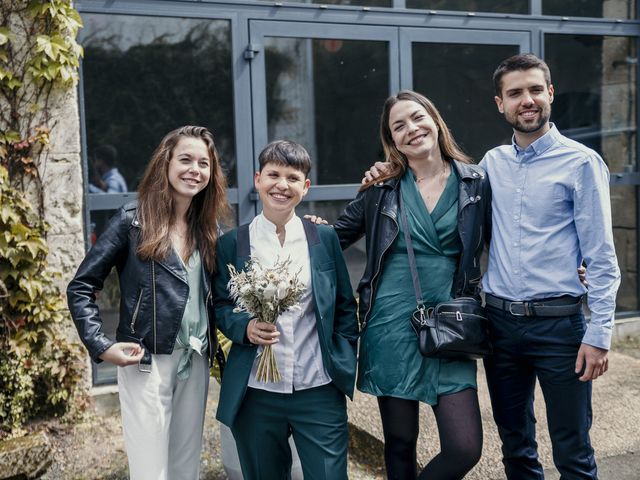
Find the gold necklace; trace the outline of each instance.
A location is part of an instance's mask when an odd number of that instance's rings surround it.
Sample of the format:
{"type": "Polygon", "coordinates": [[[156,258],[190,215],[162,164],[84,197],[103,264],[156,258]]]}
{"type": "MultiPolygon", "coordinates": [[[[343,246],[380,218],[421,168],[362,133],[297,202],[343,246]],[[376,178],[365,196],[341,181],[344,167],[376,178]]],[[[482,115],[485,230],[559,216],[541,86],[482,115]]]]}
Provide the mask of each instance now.
{"type": "MultiPolygon", "coordinates": [[[[447,171],[447,164],[448,163],[443,160],[443,168],[439,174],[432,176],[435,177],[439,177],[439,182],[437,182],[441,185],[444,185],[445,176],[447,171]]],[[[429,176],[427,175],[424,176],[416,178],[416,183],[418,184],[429,176]]]]}

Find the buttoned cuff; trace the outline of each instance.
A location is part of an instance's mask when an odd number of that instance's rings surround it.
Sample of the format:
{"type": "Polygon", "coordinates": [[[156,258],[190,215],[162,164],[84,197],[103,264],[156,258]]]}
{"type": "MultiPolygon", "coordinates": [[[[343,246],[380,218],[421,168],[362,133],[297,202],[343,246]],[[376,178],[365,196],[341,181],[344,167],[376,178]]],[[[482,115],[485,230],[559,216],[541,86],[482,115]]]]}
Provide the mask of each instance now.
{"type": "Polygon", "coordinates": [[[593,324],[591,321],[587,326],[587,329],[584,336],[583,335],[582,343],[603,349],[609,350],[610,349],[612,334],[612,322],[607,326],[593,324]]]}

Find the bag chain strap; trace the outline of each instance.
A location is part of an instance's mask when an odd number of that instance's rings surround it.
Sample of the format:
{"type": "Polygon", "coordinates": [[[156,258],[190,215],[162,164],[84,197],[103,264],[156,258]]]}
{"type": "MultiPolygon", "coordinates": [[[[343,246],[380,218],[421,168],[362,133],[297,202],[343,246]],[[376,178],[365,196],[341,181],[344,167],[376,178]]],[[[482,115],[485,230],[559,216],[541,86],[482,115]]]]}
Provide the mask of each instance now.
{"type": "Polygon", "coordinates": [[[417,309],[421,314],[421,323],[426,324],[425,311],[425,307],[421,292],[421,287],[418,274],[413,246],[411,236],[409,230],[407,218],[405,210],[405,204],[401,193],[399,190],[400,206],[400,213],[405,240],[411,273],[417,305],[417,309]]]}

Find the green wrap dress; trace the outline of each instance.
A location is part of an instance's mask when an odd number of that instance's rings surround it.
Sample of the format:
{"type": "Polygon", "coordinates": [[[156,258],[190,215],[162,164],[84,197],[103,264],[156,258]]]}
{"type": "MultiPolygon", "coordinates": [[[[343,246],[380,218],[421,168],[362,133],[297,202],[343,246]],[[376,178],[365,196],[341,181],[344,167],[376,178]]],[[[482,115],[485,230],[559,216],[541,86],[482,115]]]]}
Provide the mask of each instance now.
{"type": "MultiPolygon", "coordinates": [[[[469,388],[476,388],[476,361],[424,358],[419,352],[417,337],[410,324],[409,318],[416,305],[416,301],[402,225],[398,218],[400,232],[386,254],[367,326],[362,335],[359,353],[358,390],[377,396],[388,396],[421,401],[431,405],[437,404],[439,396],[453,393],[469,388]]],[[[452,283],[461,251],[461,244],[457,230],[458,210],[458,178],[453,168],[444,190],[433,211],[429,213],[418,190],[413,173],[409,169],[400,181],[400,190],[405,204],[424,301],[428,307],[451,298],[452,283]]]]}

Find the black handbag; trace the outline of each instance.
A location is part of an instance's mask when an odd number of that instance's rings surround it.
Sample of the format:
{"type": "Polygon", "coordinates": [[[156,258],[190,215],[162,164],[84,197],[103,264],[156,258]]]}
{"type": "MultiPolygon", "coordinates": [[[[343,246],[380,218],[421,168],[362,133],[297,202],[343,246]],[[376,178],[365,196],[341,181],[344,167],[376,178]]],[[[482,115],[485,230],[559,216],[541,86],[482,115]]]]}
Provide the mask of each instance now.
{"type": "Polygon", "coordinates": [[[400,212],[417,304],[417,308],[411,315],[411,324],[418,337],[419,351],[425,357],[469,359],[482,358],[491,354],[492,350],[488,334],[488,320],[485,311],[478,299],[471,297],[461,297],[445,302],[438,303],[435,307],[425,307],[422,296],[413,247],[402,197],[400,212]]]}

